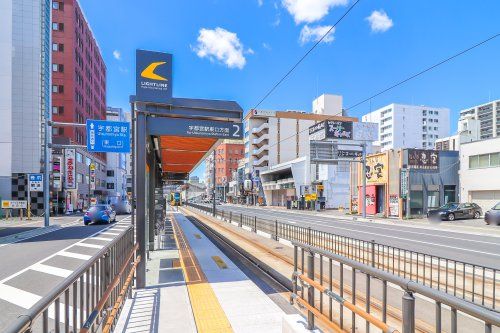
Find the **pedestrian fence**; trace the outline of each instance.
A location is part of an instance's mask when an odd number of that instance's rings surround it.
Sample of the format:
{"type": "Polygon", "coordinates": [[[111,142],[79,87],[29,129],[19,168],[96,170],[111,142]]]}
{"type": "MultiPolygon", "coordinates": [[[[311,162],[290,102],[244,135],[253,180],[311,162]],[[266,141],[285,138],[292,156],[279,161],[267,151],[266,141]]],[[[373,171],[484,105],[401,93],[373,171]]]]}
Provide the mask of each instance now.
{"type": "Polygon", "coordinates": [[[351,332],[375,330],[390,333],[400,332],[404,333],[425,332],[481,332],[489,333],[500,329],[500,316],[494,311],[453,296],[447,293],[360,262],[301,242],[293,241],[294,267],[292,278],[292,287],[291,302],[296,303],[307,310],[308,329],[314,329],[316,319],[332,331],[341,332],[351,331],[351,332]]]}
{"type": "Polygon", "coordinates": [[[190,203],[189,206],[255,232],[265,233],[277,241],[281,239],[293,242],[301,242],[372,267],[415,282],[489,309],[499,310],[500,296],[497,291],[500,287],[500,273],[499,269],[439,256],[417,251],[405,249],[372,241],[363,240],[301,226],[281,221],[268,219],[220,209],[213,212],[211,207],[190,203]]]}
{"type": "Polygon", "coordinates": [[[141,258],[135,254],[139,246],[134,243],[134,228],[130,226],[103,248],[86,263],[75,271],[48,294],[41,299],[31,308],[17,318],[4,332],[9,333],[40,332],[68,333],[73,332],[100,332],[107,333],[113,330],[125,299],[130,295],[135,269],[141,258]]]}

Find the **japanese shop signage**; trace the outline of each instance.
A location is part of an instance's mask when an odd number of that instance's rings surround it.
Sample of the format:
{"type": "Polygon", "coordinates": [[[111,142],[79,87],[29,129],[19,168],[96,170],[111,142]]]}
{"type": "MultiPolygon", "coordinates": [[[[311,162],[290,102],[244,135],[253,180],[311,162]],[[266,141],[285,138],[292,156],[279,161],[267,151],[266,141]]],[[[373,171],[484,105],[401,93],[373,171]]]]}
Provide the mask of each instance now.
{"type": "Polygon", "coordinates": [[[437,169],[439,165],[439,156],[438,151],[433,150],[413,149],[408,149],[408,168],[419,169],[437,169]]]}

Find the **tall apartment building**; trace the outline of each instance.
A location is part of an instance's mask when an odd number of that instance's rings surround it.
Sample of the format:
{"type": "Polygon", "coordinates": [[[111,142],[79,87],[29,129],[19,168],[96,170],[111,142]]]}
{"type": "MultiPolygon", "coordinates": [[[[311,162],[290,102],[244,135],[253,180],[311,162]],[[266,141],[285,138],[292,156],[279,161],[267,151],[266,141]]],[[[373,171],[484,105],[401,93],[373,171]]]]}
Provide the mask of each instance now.
{"type": "MultiPolygon", "coordinates": [[[[2,156],[0,163],[0,198],[5,199],[18,199],[22,200],[26,198],[27,178],[27,173],[41,173],[43,166],[43,145],[45,133],[43,127],[45,110],[50,109],[50,79],[51,75],[50,54],[51,4],[50,0],[34,0],[30,1],[14,0],[0,1],[0,122],[1,126],[0,135],[0,149],[2,156]]],[[[43,209],[43,192],[32,193],[32,208],[35,213],[41,213],[43,209]]]]}
{"type": "Polygon", "coordinates": [[[463,116],[459,119],[458,124],[457,133],[451,136],[438,139],[435,142],[435,150],[446,150],[459,151],[461,144],[474,141],[480,140],[480,121],[472,115],[468,114],[463,116]]]}
{"type": "Polygon", "coordinates": [[[460,111],[460,118],[470,115],[471,116],[479,121],[479,131],[480,129],[479,138],[482,140],[500,136],[500,99],[472,107],[460,111]]]}
{"type": "Polygon", "coordinates": [[[309,155],[309,127],[320,121],[329,120],[358,121],[356,118],[343,117],[342,102],[342,96],[322,95],[312,102],[313,114],[302,111],[287,111],[251,110],[245,117],[244,143],[245,147],[245,179],[251,179],[253,183],[252,190],[247,193],[247,204],[265,203],[269,205],[282,204],[288,197],[299,195],[298,186],[301,186],[305,178],[300,182],[292,177],[291,164],[299,159],[306,159],[309,155]],[[288,178],[280,180],[280,188],[264,188],[260,177],[263,172],[267,172],[266,179],[279,177],[270,169],[283,167],[283,175],[285,169],[290,171],[288,178]]]}
{"type": "MultiPolygon", "coordinates": [[[[106,164],[106,187],[108,200],[112,203],[115,203],[127,199],[127,155],[131,155],[124,153],[107,153],[106,164]]],[[[117,121],[124,122],[128,120],[125,113],[122,108],[107,107],[106,119],[110,121],[117,121]]]]}
{"type": "MultiPolygon", "coordinates": [[[[52,117],[55,122],[80,123],[85,123],[87,119],[106,119],[106,68],[98,45],[82,10],[77,0],[52,0],[52,62],[51,66],[52,74],[52,117]]],[[[63,194],[56,197],[64,197],[67,205],[70,203],[75,207],[88,204],[91,196],[95,196],[98,200],[103,201],[107,193],[105,171],[106,157],[104,153],[89,154],[85,149],[77,149],[77,156],[82,162],[76,163],[77,189],[66,189],[63,194]],[[96,165],[98,170],[95,189],[91,189],[87,180],[90,174],[89,167],[90,163],[96,165]]],[[[51,129],[54,143],[86,145],[86,134],[85,127],[55,126],[51,129]]]]}
{"type": "MultiPolygon", "coordinates": [[[[244,148],[243,143],[239,140],[223,140],[221,144],[215,149],[215,177],[216,191],[221,198],[225,199],[224,194],[228,191],[229,183],[231,180],[233,172],[237,170],[239,161],[244,157],[244,148]]],[[[213,185],[212,179],[213,175],[213,154],[210,155],[205,162],[205,182],[207,185],[207,190],[210,191],[213,185]]]]}
{"type": "Polygon", "coordinates": [[[367,122],[378,123],[379,127],[379,139],[373,144],[380,146],[382,151],[400,148],[411,148],[432,149],[436,140],[450,135],[450,110],[447,108],[443,108],[424,106],[406,105],[393,103],[362,116],[362,121],[367,122]]]}

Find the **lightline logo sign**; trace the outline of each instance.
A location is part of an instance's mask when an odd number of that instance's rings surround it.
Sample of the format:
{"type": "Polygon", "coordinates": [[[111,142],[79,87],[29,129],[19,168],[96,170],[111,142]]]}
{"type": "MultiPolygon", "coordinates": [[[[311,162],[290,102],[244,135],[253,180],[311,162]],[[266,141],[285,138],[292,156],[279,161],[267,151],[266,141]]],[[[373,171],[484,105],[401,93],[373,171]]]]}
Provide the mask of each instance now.
{"type": "Polygon", "coordinates": [[[65,157],[65,188],[68,189],[76,189],[75,168],[75,156],[76,154],[75,149],[65,149],[64,155],[65,157]]]}
{"type": "Polygon", "coordinates": [[[169,104],[172,98],[172,55],[166,53],[141,50],[136,50],[136,97],[138,101],[147,102],[151,102],[169,104]]]}

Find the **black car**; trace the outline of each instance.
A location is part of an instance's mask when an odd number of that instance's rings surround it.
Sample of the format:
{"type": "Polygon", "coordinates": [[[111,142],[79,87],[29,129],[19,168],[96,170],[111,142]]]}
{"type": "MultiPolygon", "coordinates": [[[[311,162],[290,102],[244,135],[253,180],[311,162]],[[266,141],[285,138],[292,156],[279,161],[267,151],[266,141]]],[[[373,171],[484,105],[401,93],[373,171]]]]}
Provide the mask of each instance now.
{"type": "Polygon", "coordinates": [[[485,213],[484,217],[486,224],[491,225],[500,225],[500,202],[499,202],[492,208],[485,213]]]}
{"type": "Polygon", "coordinates": [[[473,203],[448,203],[436,209],[428,210],[427,217],[432,220],[444,220],[453,221],[457,219],[468,219],[472,218],[477,219],[482,215],[482,210],[477,204],[473,203]]]}

